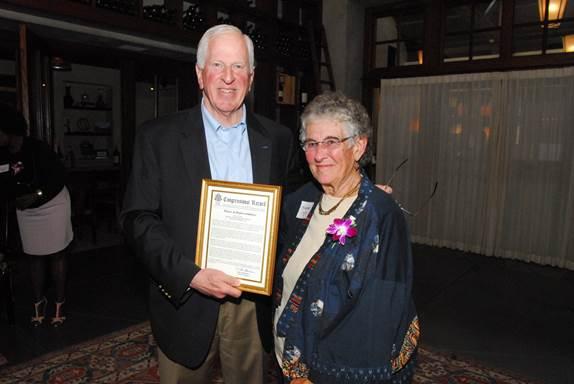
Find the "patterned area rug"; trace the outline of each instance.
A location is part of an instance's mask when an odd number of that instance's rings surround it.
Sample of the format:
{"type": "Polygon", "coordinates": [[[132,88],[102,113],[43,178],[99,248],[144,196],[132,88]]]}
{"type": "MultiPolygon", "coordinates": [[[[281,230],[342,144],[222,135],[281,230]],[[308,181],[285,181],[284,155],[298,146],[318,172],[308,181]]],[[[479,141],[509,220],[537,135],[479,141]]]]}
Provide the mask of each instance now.
{"type": "MultiPolygon", "coordinates": [[[[26,384],[47,383],[53,384],[108,383],[133,384],[159,384],[159,378],[155,353],[156,347],[148,323],[143,323],[109,335],[59,351],[44,356],[29,362],[12,367],[0,368],[0,384],[26,384]]],[[[419,349],[419,360],[414,383],[419,384],[531,384],[528,382],[463,361],[449,358],[423,348],[419,349]]],[[[223,382],[221,378],[215,378],[213,384],[223,382]]],[[[270,375],[269,383],[277,383],[270,375]]]]}

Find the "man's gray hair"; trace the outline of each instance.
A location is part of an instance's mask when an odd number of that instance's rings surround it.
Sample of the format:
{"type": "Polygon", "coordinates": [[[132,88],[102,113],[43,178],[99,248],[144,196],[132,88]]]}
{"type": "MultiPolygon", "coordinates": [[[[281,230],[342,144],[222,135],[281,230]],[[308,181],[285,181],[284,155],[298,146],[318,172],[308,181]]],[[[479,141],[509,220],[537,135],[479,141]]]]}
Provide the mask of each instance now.
{"type": "Polygon", "coordinates": [[[221,35],[231,33],[236,33],[240,34],[244,37],[248,51],[249,67],[250,72],[253,72],[255,67],[254,50],[254,46],[250,37],[242,32],[240,29],[232,25],[224,24],[220,24],[208,29],[201,38],[198,45],[196,57],[197,58],[196,62],[200,69],[204,69],[208,50],[208,45],[212,38],[221,35]]]}

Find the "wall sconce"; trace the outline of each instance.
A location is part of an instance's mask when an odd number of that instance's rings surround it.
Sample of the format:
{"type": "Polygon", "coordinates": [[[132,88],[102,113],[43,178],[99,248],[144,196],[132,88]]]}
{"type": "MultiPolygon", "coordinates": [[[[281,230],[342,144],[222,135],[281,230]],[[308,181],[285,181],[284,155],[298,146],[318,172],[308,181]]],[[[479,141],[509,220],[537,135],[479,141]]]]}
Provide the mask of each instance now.
{"type": "Polygon", "coordinates": [[[541,22],[544,22],[545,18],[546,10],[548,7],[548,21],[549,19],[548,28],[558,28],[561,22],[553,22],[551,21],[562,19],[567,5],[567,0],[538,0],[539,12],[541,22]]]}
{"type": "Polygon", "coordinates": [[[461,135],[463,132],[463,127],[461,123],[457,123],[452,129],[452,133],[455,135],[461,135]]]}
{"type": "Polygon", "coordinates": [[[563,48],[564,52],[574,52],[574,35],[566,35],[562,37],[563,41],[563,48]]]}
{"type": "Polygon", "coordinates": [[[51,59],[50,65],[52,70],[61,71],[71,71],[71,64],[61,57],[59,56],[53,56],[51,59]]]}
{"type": "Polygon", "coordinates": [[[417,52],[418,63],[421,64],[423,64],[423,50],[421,49],[420,48],[417,52]]]}
{"type": "Polygon", "coordinates": [[[419,133],[420,129],[420,119],[417,117],[416,117],[412,119],[411,120],[409,123],[409,131],[413,133],[419,133]]]}

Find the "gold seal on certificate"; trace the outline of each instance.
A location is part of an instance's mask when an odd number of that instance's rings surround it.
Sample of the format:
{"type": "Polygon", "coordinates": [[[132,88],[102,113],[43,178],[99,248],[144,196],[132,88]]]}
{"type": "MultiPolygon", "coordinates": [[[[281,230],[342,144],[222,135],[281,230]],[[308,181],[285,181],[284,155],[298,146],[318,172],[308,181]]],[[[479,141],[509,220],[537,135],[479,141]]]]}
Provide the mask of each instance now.
{"type": "Polygon", "coordinates": [[[240,290],[267,295],[271,294],[275,261],[281,197],[281,186],[218,181],[203,179],[202,188],[195,263],[202,268],[216,269],[241,280],[240,290]]]}

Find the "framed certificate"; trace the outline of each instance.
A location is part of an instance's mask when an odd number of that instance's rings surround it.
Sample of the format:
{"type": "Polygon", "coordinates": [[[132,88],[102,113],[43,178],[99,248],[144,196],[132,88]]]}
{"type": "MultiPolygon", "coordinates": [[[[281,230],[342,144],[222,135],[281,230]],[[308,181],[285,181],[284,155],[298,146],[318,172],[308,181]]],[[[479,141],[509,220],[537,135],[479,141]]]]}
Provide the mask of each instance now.
{"type": "Polygon", "coordinates": [[[281,197],[281,187],[279,186],[218,181],[203,179],[202,188],[195,263],[200,267],[216,269],[241,280],[240,290],[267,295],[271,294],[275,261],[281,197]]]}

